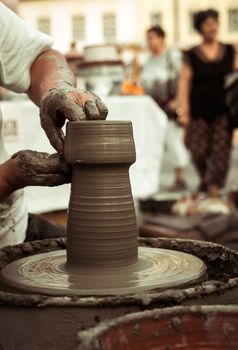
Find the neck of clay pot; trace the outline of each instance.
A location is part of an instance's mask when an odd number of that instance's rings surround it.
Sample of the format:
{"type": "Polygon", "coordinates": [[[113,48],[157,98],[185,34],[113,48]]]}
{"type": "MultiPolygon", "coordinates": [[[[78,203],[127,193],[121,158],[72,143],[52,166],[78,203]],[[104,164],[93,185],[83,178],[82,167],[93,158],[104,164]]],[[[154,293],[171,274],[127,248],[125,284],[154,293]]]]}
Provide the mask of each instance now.
{"type": "Polygon", "coordinates": [[[138,258],[138,251],[136,219],[129,178],[129,164],[107,164],[103,165],[89,164],[75,164],[73,167],[73,175],[67,227],[67,266],[76,268],[121,267],[136,263],[138,258]]]}

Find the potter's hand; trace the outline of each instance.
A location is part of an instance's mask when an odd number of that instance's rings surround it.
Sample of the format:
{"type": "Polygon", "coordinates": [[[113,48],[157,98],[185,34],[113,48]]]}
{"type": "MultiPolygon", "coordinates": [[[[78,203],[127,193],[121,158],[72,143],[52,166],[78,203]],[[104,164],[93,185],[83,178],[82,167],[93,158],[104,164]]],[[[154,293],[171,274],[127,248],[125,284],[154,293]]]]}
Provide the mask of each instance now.
{"type": "Polygon", "coordinates": [[[15,161],[16,165],[18,168],[16,172],[17,176],[15,187],[21,188],[27,186],[55,186],[70,182],[71,180],[71,170],[67,163],[61,160],[58,154],[52,154],[44,153],[28,150],[16,152],[12,157],[12,160],[15,161]]]}
{"type": "Polygon", "coordinates": [[[64,124],[66,119],[70,121],[105,119],[108,112],[107,108],[98,96],[94,94],[68,86],[66,87],[50,89],[43,97],[40,106],[40,110],[41,124],[49,139],[53,147],[61,154],[63,153],[64,143],[64,135],[61,129],[64,124]]]}

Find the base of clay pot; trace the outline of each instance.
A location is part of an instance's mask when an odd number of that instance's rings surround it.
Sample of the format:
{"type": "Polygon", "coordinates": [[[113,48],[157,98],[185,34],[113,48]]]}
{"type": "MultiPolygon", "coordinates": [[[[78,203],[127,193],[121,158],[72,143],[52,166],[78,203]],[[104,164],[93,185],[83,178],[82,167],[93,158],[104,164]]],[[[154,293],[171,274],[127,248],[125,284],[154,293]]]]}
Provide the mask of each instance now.
{"type": "Polygon", "coordinates": [[[4,283],[15,288],[30,292],[41,293],[52,295],[122,295],[134,293],[148,292],[153,290],[160,291],[174,287],[180,287],[184,285],[190,285],[205,279],[206,275],[206,267],[202,260],[190,254],[164,249],[160,249],[145,247],[140,247],[138,252],[139,258],[137,262],[126,267],[114,268],[110,267],[106,268],[94,267],[95,268],[73,267],[66,263],[66,251],[59,251],[35,255],[22,259],[17,260],[6,266],[2,270],[0,275],[4,283]]]}

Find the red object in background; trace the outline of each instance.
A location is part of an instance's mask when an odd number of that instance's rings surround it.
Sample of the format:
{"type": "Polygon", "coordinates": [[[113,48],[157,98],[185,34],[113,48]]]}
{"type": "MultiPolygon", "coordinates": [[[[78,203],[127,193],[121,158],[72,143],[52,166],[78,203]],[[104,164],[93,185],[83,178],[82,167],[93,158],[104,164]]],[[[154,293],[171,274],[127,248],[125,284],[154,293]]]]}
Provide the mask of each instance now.
{"type": "MultiPolygon", "coordinates": [[[[105,322],[98,333],[96,326],[93,330],[94,334],[92,338],[96,343],[101,345],[92,349],[109,350],[172,350],[176,349],[191,350],[237,350],[238,346],[238,306],[206,306],[178,307],[149,311],[127,315],[113,321],[105,322]]],[[[91,340],[89,331],[89,338],[91,340]]]]}
{"type": "Polygon", "coordinates": [[[130,80],[125,80],[122,85],[121,90],[121,95],[143,95],[144,93],[144,91],[142,87],[138,84],[137,83],[130,80]]]}

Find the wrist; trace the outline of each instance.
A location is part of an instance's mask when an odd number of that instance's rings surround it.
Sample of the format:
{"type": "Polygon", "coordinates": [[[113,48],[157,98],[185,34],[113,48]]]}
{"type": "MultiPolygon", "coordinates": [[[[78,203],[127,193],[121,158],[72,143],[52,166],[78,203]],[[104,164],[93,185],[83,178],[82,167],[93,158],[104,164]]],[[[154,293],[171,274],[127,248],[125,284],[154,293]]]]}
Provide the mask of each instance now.
{"type": "Polygon", "coordinates": [[[31,85],[28,91],[29,97],[39,106],[43,96],[47,94],[52,88],[59,87],[67,85],[68,86],[75,87],[76,81],[75,77],[69,68],[66,61],[64,56],[58,52],[52,49],[50,49],[45,51],[38,56],[33,63],[31,67],[30,73],[31,77],[31,85]]]}
{"type": "Polygon", "coordinates": [[[16,190],[24,187],[24,183],[20,167],[19,167],[17,159],[13,159],[11,158],[1,165],[0,190],[0,198],[2,199],[4,198],[16,190]]]}
{"type": "Polygon", "coordinates": [[[178,107],[177,109],[176,107],[176,112],[179,117],[185,115],[187,116],[191,114],[190,113],[188,109],[183,109],[182,107],[178,107]]]}
{"type": "Polygon", "coordinates": [[[75,87],[69,83],[67,83],[63,81],[57,81],[57,82],[43,93],[41,97],[40,103],[40,107],[46,103],[50,103],[50,101],[54,100],[63,99],[73,91],[77,91],[75,87]]]}

